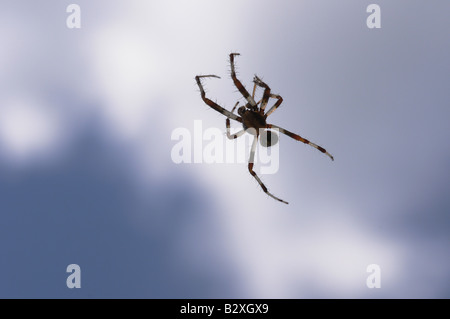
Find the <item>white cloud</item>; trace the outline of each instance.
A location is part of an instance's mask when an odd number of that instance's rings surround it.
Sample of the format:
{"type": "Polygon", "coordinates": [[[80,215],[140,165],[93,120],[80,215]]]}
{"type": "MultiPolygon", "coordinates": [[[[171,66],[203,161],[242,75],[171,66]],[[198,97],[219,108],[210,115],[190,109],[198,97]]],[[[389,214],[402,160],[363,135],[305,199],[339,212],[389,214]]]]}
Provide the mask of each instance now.
{"type": "Polygon", "coordinates": [[[400,292],[386,287],[394,287],[401,279],[402,266],[405,261],[405,251],[390,240],[370,230],[351,218],[351,212],[334,209],[315,209],[314,205],[302,206],[302,212],[298,212],[299,204],[285,209],[267,210],[268,203],[262,199],[258,202],[252,200],[248,205],[236,198],[238,204],[228,203],[229,208],[222,222],[229,231],[228,245],[232,247],[241,282],[242,297],[261,298],[285,298],[318,296],[325,297],[357,297],[370,292],[365,283],[367,276],[366,267],[373,263],[381,266],[384,289],[383,293],[394,294],[400,292]],[[239,210],[237,206],[246,208],[239,210]]]}
{"type": "Polygon", "coordinates": [[[158,90],[157,75],[162,73],[151,45],[145,39],[145,35],[136,28],[121,26],[107,26],[100,28],[92,33],[85,45],[89,48],[90,64],[94,73],[93,85],[97,95],[102,99],[103,114],[110,120],[111,127],[121,135],[133,136],[141,130],[146,124],[148,112],[152,107],[150,100],[158,90]]]}
{"type": "Polygon", "coordinates": [[[3,150],[3,155],[16,162],[20,162],[47,155],[53,152],[61,140],[63,134],[61,120],[56,112],[43,102],[39,101],[36,97],[22,97],[9,98],[1,103],[0,114],[0,144],[3,150]]]}

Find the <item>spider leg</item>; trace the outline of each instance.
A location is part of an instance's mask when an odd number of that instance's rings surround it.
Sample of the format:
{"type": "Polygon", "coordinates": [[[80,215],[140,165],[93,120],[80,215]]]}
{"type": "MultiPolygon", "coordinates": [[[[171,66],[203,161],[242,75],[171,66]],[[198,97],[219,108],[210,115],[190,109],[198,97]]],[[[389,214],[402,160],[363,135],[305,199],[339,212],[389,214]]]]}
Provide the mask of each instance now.
{"type": "Polygon", "coordinates": [[[199,87],[203,101],[209,106],[215,110],[229,118],[233,119],[239,122],[242,122],[242,119],[238,116],[237,115],[232,113],[218,105],[218,104],[207,98],[203,86],[201,82],[201,78],[205,78],[210,77],[220,78],[219,76],[213,75],[200,75],[195,77],[197,83],[199,87]]]}
{"type": "Polygon", "coordinates": [[[228,139],[235,139],[243,135],[246,131],[244,130],[238,131],[238,132],[234,134],[230,134],[230,121],[227,117],[226,121],[227,135],[228,139]]]}
{"type": "MultiPolygon", "coordinates": [[[[241,136],[245,133],[245,130],[242,130],[234,134],[230,134],[230,121],[228,117],[226,120],[227,135],[228,139],[235,139],[241,136]]],[[[231,112],[233,113],[237,106],[238,106],[239,102],[237,102],[233,108],[231,112]]]]}
{"type": "MultiPolygon", "coordinates": [[[[253,100],[255,96],[256,86],[257,86],[255,82],[253,89],[252,96],[253,100]]],[[[257,107],[262,101],[262,99],[257,102],[256,103],[257,107]]]]}
{"type": "Polygon", "coordinates": [[[264,88],[264,92],[261,101],[260,112],[261,110],[263,114],[267,105],[269,98],[271,94],[270,93],[271,90],[269,86],[264,82],[256,75],[255,75],[253,80],[254,84],[264,88]]]}
{"type": "Polygon", "coordinates": [[[254,156],[256,148],[258,136],[255,136],[255,137],[252,144],[251,149],[248,166],[248,169],[251,175],[256,179],[263,190],[267,195],[277,200],[286,204],[288,204],[289,203],[275,196],[269,192],[267,188],[263,183],[261,180],[253,170],[254,162],[254,156]]]}
{"type": "Polygon", "coordinates": [[[236,102],[236,103],[231,112],[234,113],[234,111],[239,104],[239,102],[236,102]]]}
{"type": "Polygon", "coordinates": [[[280,106],[283,101],[283,99],[280,95],[274,94],[271,93],[271,91],[270,87],[257,76],[255,75],[253,80],[255,84],[259,86],[264,88],[264,92],[260,109],[264,114],[264,111],[268,103],[270,96],[270,98],[274,98],[278,100],[270,109],[264,116],[266,118],[274,111],[280,106]]]}
{"type": "Polygon", "coordinates": [[[280,95],[274,94],[270,94],[270,97],[278,99],[278,101],[266,112],[265,117],[266,118],[274,111],[280,106],[283,101],[283,99],[280,95]]]}
{"type": "MultiPolygon", "coordinates": [[[[256,87],[257,86],[255,82],[253,89],[252,98],[254,99],[256,88],[256,87]]],[[[257,103],[256,101],[256,105],[259,105],[262,101],[262,99],[260,99],[257,103]]]]}
{"type": "Polygon", "coordinates": [[[257,86],[256,83],[254,83],[252,95],[253,100],[255,96],[256,86],[257,86]]]}
{"type": "Polygon", "coordinates": [[[237,79],[235,70],[234,57],[236,55],[241,55],[238,53],[230,53],[231,76],[234,83],[237,88],[247,101],[253,109],[257,109],[257,105],[253,98],[248,92],[239,80],[237,79]]]}
{"type": "Polygon", "coordinates": [[[327,155],[334,161],[334,159],[332,155],[328,153],[325,149],[318,145],[314,143],[313,143],[306,139],[296,134],[282,128],[278,126],[271,124],[267,124],[267,128],[273,128],[277,129],[281,132],[298,141],[302,142],[311,146],[317,149],[321,152],[327,155]]]}

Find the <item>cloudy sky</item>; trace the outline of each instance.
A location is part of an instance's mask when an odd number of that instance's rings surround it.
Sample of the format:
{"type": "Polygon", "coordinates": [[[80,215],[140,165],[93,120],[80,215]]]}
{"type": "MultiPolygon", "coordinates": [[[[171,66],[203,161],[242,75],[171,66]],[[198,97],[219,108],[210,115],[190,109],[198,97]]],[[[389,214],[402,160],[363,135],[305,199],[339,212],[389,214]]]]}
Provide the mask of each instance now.
{"type": "MultiPolygon", "coordinates": [[[[368,29],[366,22],[368,1],[158,1],[7,1],[0,3],[0,252],[0,298],[449,298],[450,186],[450,154],[448,121],[450,117],[450,49],[449,1],[376,1],[381,9],[381,29],[368,29]],[[285,100],[268,120],[324,147],[336,158],[334,162],[313,148],[280,135],[278,172],[260,175],[271,192],[290,203],[285,205],[267,196],[248,172],[246,163],[174,163],[172,156],[174,130],[190,131],[192,157],[197,133],[193,126],[201,121],[200,135],[209,129],[220,130],[225,144],[225,118],[202,102],[194,77],[199,74],[216,74],[222,78],[205,80],[207,95],[229,111],[242,97],[231,83],[228,53],[241,52],[236,60],[239,77],[250,91],[255,73],[285,100]],[[81,269],[81,289],[68,289],[66,266],[77,263],[81,269]],[[68,29],[66,8],[73,2],[81,8],[81,28],[68,29]],[[379,265],[381,287],[370,289],[366,284],[368,265],[379,265]]],[[[235,121],[233,131],[241,129],[235,121]]]]}

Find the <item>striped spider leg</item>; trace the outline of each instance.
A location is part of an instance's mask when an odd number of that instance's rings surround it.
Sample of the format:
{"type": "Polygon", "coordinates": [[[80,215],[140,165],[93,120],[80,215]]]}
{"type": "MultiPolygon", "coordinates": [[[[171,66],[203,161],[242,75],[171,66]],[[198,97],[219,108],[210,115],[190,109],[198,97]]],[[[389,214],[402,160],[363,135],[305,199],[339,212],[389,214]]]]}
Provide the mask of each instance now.
{"type": "MultiPolygon", "coordinates": [[[[275,111],[279,107],[283,100],[281,96],[275,94],[271,94],[269,86],[260,79],[255,75],[254,80],[255,85],[261,86],[265,89],[261,104],[261,109],[264,110],[267,104],[269,97],[278,99],[277,101],[264,115],[266,119],[273,111],[275,111]]],[[[267,124],[266,128],[270,129],[274,128],[278,130],[282,133],[298,141],[300,141],[313,147],[317,149],[321,152],[329,156],[333,160],[334,160],[333,156],[327,152],[324,148],[298,135],[280,127],[272,124],[267,124]]]]}
{"type": "Polygon", "coordinates": [[[260,112],[267,118],[268,116],[280,106],[283,101],[283,99],[280,95],[274,94],[271,93],[271,91],[270,87],[257,76],[255,75],[253,80],[255,84],[255,86],[257,85],[263,88],[264,88],[264,93],[261,102],[260,112]],[[264,112],[269,100],[269,98],[272,98],[277,99],[277,102],[270,108],[268,112],[264,114],[264,112]]]}
{"type": "MultiPolygon", "coordinates": [[[[259,137],[259,131],[257,131],[252,127],[239,131],[233,134],[230,134],[230,121],[228,117],[226,120],[227,137],[230,139],[235,139],[241,136],[246,132],[251,134],[255,136],[252,143],[250,154],[249,158],[248,169],[250,173],[257,181],[265,193],[269,196],[283,203],[287,204],[289,203],[277,197],[268,191],[267,187],[264,184],[253,169],[254,163],[254,157],[256,149],[257,142],[259,137]]],[[[233,108],[232,111],[233,113],[239,103],[238,101],[233,108]]]]}
{"type": "Polygon", "coordinates": [[[270,129],[274,128],[278,130],[282,133],[298,141],[302,142],[311,146],[330,157],[330,159],[334,161],[334,157],[329,153],[322,147],[314,143],[313,143],[306,139],[298,135],[280,127],[276,125],[272,124],[267,124],[266,128],[270,129]]]}
{"type": "Polygon", "coordinates": [[[235,85],[239,91],[247,101],[248,102],[246,106],[248,108],[255,111],[259,109],[258,108],[257,104],[254,99],[254,94],[256,86],[255,88],[254,86],[253,92],[253,96],[251,96],[242,84],[237,78],[235,70],[234,56],[241,55],[238,53],[232,53],[229,55],[230,59],[231,73],[231,77],[235,85]]]}
{"type": "Polygon", "coordinates": [[[231,118],[239,122],[242,122],[242,119],[238,116],[234,114],[223,108],[208,98],[207,98],[202,84],[201,81],[202,78],[209,78],[213,77],[216,78],[220,78],[219,76],[213,75],[199,75],[195,77],[195,78],[201,93],[201,96],[204,102],[209,106],[220,113],[224,115],[228,118],[231,118]]]}
{"type": "MultiPolygon", "coordinates": [[[[243,126],[245,131],[255,136],[251,148],[248,166],[248,169],[250,173],[257,181],[264,192],[269,196],[283,203],[287,204],[289,203],[277,197],[268,191],[267,187],[264,184],[253,169],[254,163],[254,158],[256,147],[260,132],[263,132],[266,128],[266,121],[264,115],[263,116],[265,106],[268,102],[268,99],[270,95],[270,88],[261,81],[254,81],[253,91],[251,96],[236,76],[234,58],[240,53],[231,53],[230,56],[231,76],[234,83],[237,88],[247,101],[248,103],[244,106],[239,107],[238,112],[242,119],[243,126]],[[254,97],[257,84],[258,85],[265,85],[265,91],[262,99],[257,103],[255,102],[254,97]],[[257,105],[261,102],[262,111],[257,105]]],[[[242,135],[244,131],[240,131],[232,135],[229,132],[229,119],[226,120],[227,132],[227,137],[231,139],[236,138],[242,135]]],[[[234,106],[233,111],[238,105],[238,103],[234,106]]],[[[281,101],[277,104],[281,104],[282,98],[281,101]]]]}

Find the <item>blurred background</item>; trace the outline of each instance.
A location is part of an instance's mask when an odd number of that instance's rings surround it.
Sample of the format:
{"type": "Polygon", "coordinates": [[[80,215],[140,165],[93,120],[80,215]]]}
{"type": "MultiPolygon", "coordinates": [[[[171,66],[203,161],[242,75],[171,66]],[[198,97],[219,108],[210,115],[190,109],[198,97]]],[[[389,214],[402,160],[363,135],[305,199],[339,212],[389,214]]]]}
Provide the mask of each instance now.
{"type": "Polygon", "coordinates": [[[0,298],[449,298],[450,178],[449,161],[450,78],[449,1],[375,1],[381,7],[381,29],[369,29],[366,24],[368,1],[171,1],[45,1],[2,0],[0,12],[0,298]],[[186,128],[193,132],[194,120],[202,120],[203,129],[220,128],[225,136],[225,118],[202,102],[193,76],[200,74],[217,74],[223,78],[204,81],[208,96],[230,111],[236,101],[244,101],[229,77],[229,52],[241,52],[236,59],[239,78],[251,90],[253,75],[257,74],[285,101],[268,121],[299,134],[326,148],[336,158],[334,162],[313,148],[280,135],[280,166],[277,174],[261,176],[271,192],[291,203],[287,206],[267,196],[248,172],[246,164],[175,164],[171,158],[173,129],[186,128]],[[78,264],[81,269],[81,289],[66,288],[68,264],[78,264]],[[81,8],[81,28],[68,29],[66,8],[73,2],[81,8]],[[366,282],[369,264],[380,265],[381,288],[368,289],[366,282]]]}

